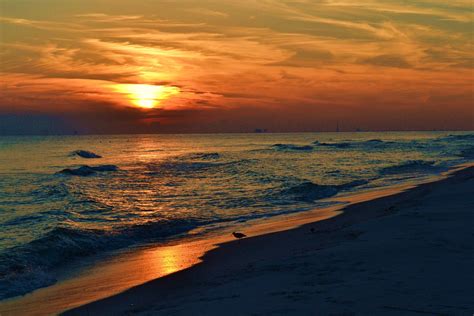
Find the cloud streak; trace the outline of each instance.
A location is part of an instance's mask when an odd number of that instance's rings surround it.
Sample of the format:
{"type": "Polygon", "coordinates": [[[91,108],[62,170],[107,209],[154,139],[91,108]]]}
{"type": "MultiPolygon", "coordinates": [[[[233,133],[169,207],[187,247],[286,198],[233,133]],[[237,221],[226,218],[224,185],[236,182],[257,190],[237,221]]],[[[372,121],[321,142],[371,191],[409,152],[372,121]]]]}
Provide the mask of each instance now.
{"type": "MultiPolygon", "coordinates": [[[[58,8],[58,14],[52,16],[46,9],[53,4],[46,0],[40,7],[34,0],[14,5],[12,0],[4,0],[5,14],[0,19],[2,30],[0,70],[2,74],[0,109],[4,113],[32,111],[43,113],[67,112],[70,117],[85,115],[83,110],[121,112],[131,108],[137,114],[130,117],[134,125],[152,121],[163,130],[189,131],[197,129],[187,126],[196,115],[216,128],[229,114],[236,122],[223,124],[231,129],[249,128],[243,121],[258,125],[270,125],[278,129],[270,114],[276,111],[304,119],[310,115],[316,126],[326,126],[325,121],[334,120],[334,112],[346,120],[358,121],[357,109],[388,108],[364,123],[369,128],[386,124],[406,128],[406,124],[387,114],[402,109],[409,115],[425,108],[430,128],[439,128],[439,119],[430,119],[430,109],[449,112],[453,105],[466,116],[472,116],[472,13],[469,1],[413,1],[408,4],[395,0],[369,0],[356,3],[336,0],[318,1],[245,1],[238,3],[228,0],[220,2],[203,1],[198,4],[186,0],[178,7],[172,1],[154,2],[136,0],[132,9],[128,1],[122,0],[110,7],[104,7],[91,0],[73,1],[58,8]],[[133,84],[178,87],[180,91],[159,102],[160,109],[146,111],[134,108],[138,102],[133,102],[124,94],[118,93],[116,87],[133,84]],[[258,119],[249,119],[250,108],[257,113],[258,119]]],[[[451,120],[441,128],[461,126],[461,121],[451,120]]],[[[288,131],[299,125],[283,124],[279,121],[288,131]]],[[[463,123],[464,128],[473,128],[472,124],[463,123]]]]}

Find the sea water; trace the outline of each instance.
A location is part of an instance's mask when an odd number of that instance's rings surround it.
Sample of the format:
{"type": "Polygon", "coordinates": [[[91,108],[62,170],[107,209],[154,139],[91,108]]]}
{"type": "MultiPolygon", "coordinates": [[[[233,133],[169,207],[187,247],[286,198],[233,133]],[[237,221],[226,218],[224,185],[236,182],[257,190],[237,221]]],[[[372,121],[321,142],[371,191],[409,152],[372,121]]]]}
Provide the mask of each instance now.
{"type": "Polygon", "coordinates": [[[331,133],[263,134],[173,135],[59,136],[0,137],[0,299],[22,294],[55,282],[55,270],[73,260],[105,252],[148,243],[158,243],[184,236],[192,231],[201,233],[237,222],[242,223],[254,219],[308,210],[329,205],[332,197],[356,191],[386,186],[438,174],[452,166],[474,159],[474,133],[425,132],[402,132],[398,133],[331,133]],[[76,150],[88,150],[103,157],[93,159],[83,158],[76,154],[76,150]]]}

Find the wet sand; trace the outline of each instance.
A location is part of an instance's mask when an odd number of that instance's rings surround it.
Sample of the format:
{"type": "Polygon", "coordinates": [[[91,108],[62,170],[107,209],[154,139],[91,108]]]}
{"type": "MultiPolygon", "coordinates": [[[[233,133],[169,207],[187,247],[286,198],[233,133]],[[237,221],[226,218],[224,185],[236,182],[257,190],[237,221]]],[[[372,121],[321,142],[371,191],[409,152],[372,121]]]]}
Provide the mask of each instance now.
{"type": "Polygon", "coordinates": [[[447,315],[471,315],[474,311],[474,188],[474,167],[455,172],[447,178],[418,186],[397,194],[361,202],[345,207],[339,215],[292,229],[225,243],[205,254],[201,263],[184,270],[132,288],[120,294],[67,311],[65,315],[116,315],[120,314],[207,315],[276,315],[281,314],[360,315],[414,315],[418,314],[447,315]]]}

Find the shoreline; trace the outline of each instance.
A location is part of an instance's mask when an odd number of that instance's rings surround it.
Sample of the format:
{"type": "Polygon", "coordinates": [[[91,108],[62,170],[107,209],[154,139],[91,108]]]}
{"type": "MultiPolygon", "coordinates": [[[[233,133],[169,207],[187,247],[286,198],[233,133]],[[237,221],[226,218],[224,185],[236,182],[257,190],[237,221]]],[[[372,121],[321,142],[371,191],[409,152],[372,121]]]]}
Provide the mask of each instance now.
{"type": "Polygon", "coordinates": [[[434,314],[470,314],[474,309],[472,298],[474,287],[472,273],[472,242],[474,238],[468,221],[474,217],[467,207],[473,204],[472,186],[474,182],[474,166],[454,172],[444,179],[423,184],[404,192],[347,206],[341,215],[293,229],[223,244],[204,255],[202,264],[128,290],[120,294],[68,311],[64,315],[145,313],[185,314],[191,310],[198,310],[204,314],[217,314],[225,312],[229,314],[308,314],[317,310],[323,314],[335,312],[353,314],[357,312],[377,314],[423,313],[434,314]],[[367,279],[355,277],[355,274],[365,275],[367,279]],[[364,285],[366,293],[357,285],[364,285]],[[437,227],[426,227],[427,222],[437,227]],[[317,233],[308,232],[312,227],[317,233]],[[404,230],[399,229],[402,222],[404,230]]]}
{"type": "MultiPolygon", "coordinates": [[[[345,214],[354,214],[351,210],[367,203],[376,203],[389,204],[400,195],[408,195],[424,186],[437,183],[455,177],[448,174],[458,174],[463,168],[468,169],[470,165],[462,165],[455,168],[447,174],[428,179],[416,184],[407,184],[365,192],[348,196],[338,197],[332,200],[349,201],[350,205],[336,205],[322,209],[264,219],[251,224],[251,228],[244,230],[252,238],[232,243],[232,238],[228,236],[229,231],[223,230],[207,239],[190,241],[183,244],[166,245],[124,254],[110,262],[105,262],[96,269],[94,274],[71,279],[17,298],[6,300],[0,303],[0,311],[6,315],[27,312],[42,314],[47,313],[56,313],[82,305],[71,313],[75,314],[91,310],[102,314],[109,312],[108,308],[102,309],[118,297],[123,301],[133,301],[134,294],[156,283],[179,282],[174,280],[184,274],[191,274],[205,265],[212,266],[212,262],[222,260],[223,253],[232,253],[237,248],[249,243],[256,243],[273,235],[284,234],[303,229],[308,225],[318,225],[317,235],[328,235],[324,238],[328,243],[332,232],[339,230],[348,225],[353,225],[359,221],[367,220],[380,216],[377,212],[367,212],[355,214],[356,219],[349,217],[345,214]],[[110,289],[98,287],[91,293],[85,293],[92,283],[101,284],[116,278],[117,274],[133,270],[147,271],[141,281],[136,279],[119,281],[121,288],[110,289]],[[156,260],[160,261],[160,271],[149,271],[157,268],[156,260]],[[44,308],[37,306],[38,302],[42,302],[44,308]],[[68,299],[64,300],[64,293],[68,293],[68,299]],[[102,274],[102,279],[97,279],[97,274],[102,274]],[[122,294],[115,294],[124,290],[122,294]]],[[[130,306],[127,302],[125,306],[113,303],[114,311],[120,306],[120,312],[125,312],[130,306]]],[[[146,305],[151,302],[142,302],[138,305],[146,305]]],[[[328,246],[323,242],[320,248],[328,246]]]]}

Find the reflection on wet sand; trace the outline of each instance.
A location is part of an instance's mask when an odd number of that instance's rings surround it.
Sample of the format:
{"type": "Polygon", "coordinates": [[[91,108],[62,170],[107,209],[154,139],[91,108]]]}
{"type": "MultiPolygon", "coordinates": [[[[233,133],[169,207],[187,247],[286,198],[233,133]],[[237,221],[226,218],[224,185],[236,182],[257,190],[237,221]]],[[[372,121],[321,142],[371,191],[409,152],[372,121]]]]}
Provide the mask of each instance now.
{"type": "Polygon", "coordinates": [[[94,266],[85,269],[80,275],[67,279],[49,287],[41,289],[19,298],[4,301],[0,305],[0,314],[42,315],[52,314],[121,292],[129,288],[189,267],[198,263],[201,255],[212,248],[211,243],[204,241],[187,243],[153,248],[119,254],[105,260],[94,266]]]}

